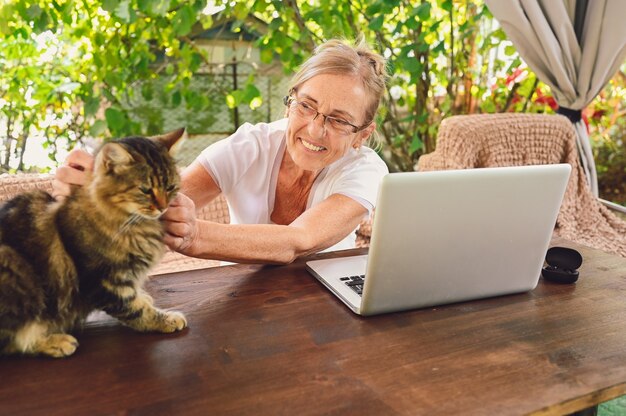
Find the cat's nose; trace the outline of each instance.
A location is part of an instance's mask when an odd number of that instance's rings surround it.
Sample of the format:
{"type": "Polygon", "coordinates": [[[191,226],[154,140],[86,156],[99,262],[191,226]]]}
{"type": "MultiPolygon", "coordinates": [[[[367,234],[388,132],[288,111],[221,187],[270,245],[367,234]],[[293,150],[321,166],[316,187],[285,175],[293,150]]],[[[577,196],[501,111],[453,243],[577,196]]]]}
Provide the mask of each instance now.
{"type": "Polygon", "coordinates": [[[153,194],[155,206],[159,211],[163,211],[167,208],[168,204],[168,200],[167,195],[165,192],[158,190],[154,190],[153,194]]]}

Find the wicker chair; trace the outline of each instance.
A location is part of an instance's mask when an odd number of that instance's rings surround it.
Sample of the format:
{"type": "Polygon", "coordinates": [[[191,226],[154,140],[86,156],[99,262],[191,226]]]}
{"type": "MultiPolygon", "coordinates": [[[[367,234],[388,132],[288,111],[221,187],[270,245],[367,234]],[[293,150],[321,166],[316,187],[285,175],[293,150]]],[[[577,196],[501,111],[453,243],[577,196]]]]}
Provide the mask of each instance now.
{"type": "Polygon", "coordinates": [[[575,132],[569,120],[562,116],[531,114],[491,114],[454,116],[444,120],[439,129],[436,151],[419,158],[418,170],[436,170],[563,163],[569,163],[572,167],[572,172],[556,224],[555,235],[598,249],[626,256],[626,223],[618,217],[594,197],[587,183],[578,157],[575,132]]]}
{"type": "MultiPolygon", "coordinates": [[[[0,203],[10,199],[20,193],[38,189],[51,192],[52,188],[52,176],[41,174],[18,174],[12,175],[4,174],[0,176],[0,203]]],[[[220,264],[220,261],[199,259],[186,256],[175,252],[167,251],[160,263],[152,270],[151,275],[155,275],[187,270],[191,270],[216,266],[220,264]]],[[[209,220],[222,223],[228,223],[229,219],[228,206],[225,199],[221,196],[204,207],[198,214],[198,218],[209,220]]]]}

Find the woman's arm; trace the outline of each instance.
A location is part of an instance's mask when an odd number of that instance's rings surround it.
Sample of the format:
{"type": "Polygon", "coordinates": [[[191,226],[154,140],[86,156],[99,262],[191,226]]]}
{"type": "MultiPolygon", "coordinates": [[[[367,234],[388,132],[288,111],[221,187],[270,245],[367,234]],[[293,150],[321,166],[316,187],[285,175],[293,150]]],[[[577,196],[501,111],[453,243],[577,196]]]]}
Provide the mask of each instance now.
{"type": "Polygon", "coordinates": [[[203,207],[217,197],[222,192],[213,178],[199,162],[195,161],[181,172],[181,187],[180,192],[192,200],[196,209],[203,207]]]}
{"type": "MultiPolygon", "coordinates": [[[[196,221],[196,207],[200,207],[208,203],[220,194],[220,189],[211,176],[198,162],[194,162],[181,173],[182,181],[181,193],[172,202],[162,218],[166,230],[165,243],[172,249],[191,256],[239,262],[263,262],[284,264],[289,263],[301,256],[322,250],[338,242],[355,229],[367,211],[363,206],[350,198],[339,194],[332,195],[320,204],[306,211],[289,225],[272,225],[268,224],[240,225],[221,224],[204,221],[196,221]]],[[[93,168],[93,156],[83,150],[75,150],[69,154],[64,165],[58,169],[53,182],[53,195],[58,199],[66,197],[70,192],[71,186],[84,184],[93,168]]]]}
{"type": "Polygon", "coordinates": [[[329,247],[338,242],[355,229],[367,211],[361,204],[346,196],[338,194],[332,195],[324,201],[300,215],[295,221],[288,225],[256,224],[244,224],[238,225],[222,224],[205,221],[196,221],[194,201],[183,194],[179,196],[166,213],[166,244],[174,250],[189,256],[246,263],[268,263],[287,264],[299,257],[329,247]]]}

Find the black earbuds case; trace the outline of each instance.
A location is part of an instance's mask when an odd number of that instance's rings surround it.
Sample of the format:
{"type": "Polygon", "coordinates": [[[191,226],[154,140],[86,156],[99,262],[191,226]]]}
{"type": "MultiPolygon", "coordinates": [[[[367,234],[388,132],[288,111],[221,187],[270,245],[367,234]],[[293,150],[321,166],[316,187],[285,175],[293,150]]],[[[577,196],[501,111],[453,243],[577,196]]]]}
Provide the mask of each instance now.
{"type": "Polygon", "coordinates": [[[579,275],[578,268],[582,265],[583,259],[580,253],[574,249],[562,247],[552,247],[547,252],[545,261],[548,265],[542,269],[542,274],[543,278],[551,282],[567,284],[575,283],[578,279],[579,275]]]}

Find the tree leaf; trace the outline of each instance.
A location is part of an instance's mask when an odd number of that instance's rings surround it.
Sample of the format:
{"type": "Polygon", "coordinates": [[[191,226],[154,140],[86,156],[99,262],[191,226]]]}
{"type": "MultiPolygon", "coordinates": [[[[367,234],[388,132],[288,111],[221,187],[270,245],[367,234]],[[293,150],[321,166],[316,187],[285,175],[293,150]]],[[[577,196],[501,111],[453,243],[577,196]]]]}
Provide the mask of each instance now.
{"type": "Polygon", "coordinates": [[[262,97],[259,96],[254,98],[250,101],[249,106],[252,110],[256,110],[258,108],[263,104],[263,100],[262,97]]]}
{"type": "Polygon", "coordinates": [[[90,127],[89,132],[92,137],[97,138],[103,136],[107,128],[107,121],[103,120],[98,120],[90,127]]]}
{"type": "Polygon", "coordinates": [[[84,112],[86,117],[92,116],[96,114],[100,106],[100,101],[99,97],[90,97],[85,101],[84,108],[84,112]]]}
{"type": "Polygon", "coordinates": [[[283,20],[279,17],[272,19],[268,27],[268,29],[273,31],[277,30],[282,26],[283,22],[283,20]]]}
{"type": "Polygon", "coordinates": [[[226,97],[226,103],[229,109],[234,109],[237,105],[235,98],[233,94],[228,94],[226,97]]]}
{"type": "Polygon", "coordinates": [[[116,13],[115,12],[120,2],[120,0],[103,0],[102,3],[102,9],[103,9],[108,12],[112,15],[116,13]]]}
{"type": "Polygon", "coordinates": [[[382,28],[384,21],[384,15],[381,15],[377,16],[371,20],[368,26],[368,28],[374,31],[380,31],[382,28]]]}
{"type": "Polygon", "coordinates": [[[247,84],[243,92],[243,96],[242,98],[243,102],[250,103],[251,103],[252,100],[261,96],[261,94],[257,87],[253,84],[247,84]]]}
{"type": "Polygon", "coordinates": [[[416,132],[411,142],[409,149],[409,155],[412,155],[419,150],[423,149],[423,142],[420,137],[418,132],[416,132]]]}
{"type": "Polygon", "coordinates": [[[430,18],[431,8],[431,4],[428,2],[424,2],[414,9],[414,10],[411,14],[418,17],[420,21],[426,21],[430,18]]]}
{"type": "Polygon", "coordinates": [[[181,104],[182,100],[182,96],[180,91],[176,90],[172,95],[171,100],[173,107],[177,107],[181,104]]]}
{"type": "Polygon", "coordinates": [[[271,49],[267,48],[262,48],[260,54],[260,58],[262,62],[268,64],[272,62],[274,58],[274,53],[271,49]]]}
{"type": "Polygon", "coordinates": [[[31,19],[34,20],[40,17],[42,13],[42,9],[41,8],[38,4],[33,4],[35,5],[31,5],[26,11],[26,15],[31,19]]]}
{"type": "Polygon", "coordinates": [[[34,29],[36,33],[41,33],[47,30],[50,22],[48,13],[44,12],[42,12],[38,17],[33,20],[34,22],[34,29]]]}
{"type": "Polygon", "coordinates": [[[124,130],[127,124],[127,120],[123,111],[123,110],[114,107],[110,107],[105,110],[105,117],[107,125],[110,131],[114,134],[124,130]]]}
{"type": "Polygon", "coordinates": [[[420,73],[423,67],[423,65],[418,61],[416,57],[412,56],[408,56],[399,58],[399,59],[404,69],[410,73],[420,73]]]}
{"type": "Polygon", "coordinates": [[[516,54],[517,52],[515,46],[511,45],[507,45],[504,49],[504,51],[505,55],[510,56],[512,56],[516,54]]]}
{"type": "Polygon", "coordinates": [[[160,16],[162,17],[166,15],[169,10],[170,6],[170,0],[143,0],[138,2],[140,9],[147,14],[155,16],[160,16]]]}
{"type": "Polygon", "coordinates": [[[129,10],[130,3],[129,5],[129,0],[122,0],[118,5],[115,10],[114,12],[117,17],[122,21],[127,23],[131,21],[130,8],[129,10]]]}
{"type": "Polygon", "coordinates": [[[412,16],[411,16],[405,22],[399,23],[404,26],[405,26],[410,29],[415,30],[419,28],[421,24],[421,23],[416,17],[412,16]]]}
{"type": "Polygon", "coordinates": [[[432,49],[431,50],[433,54],[438,54],[447,52],[446,51],[445,42],[446,41],[442,40],[432,49]]]}
{"type": "Polygon", "coordinates": [[[174,16],[172,22],[175,32],[177,36],[185,36],[190,32],[195,21],[195,14],[193,10],[189,5],[185,5],[178,10],[174,16]]]}

